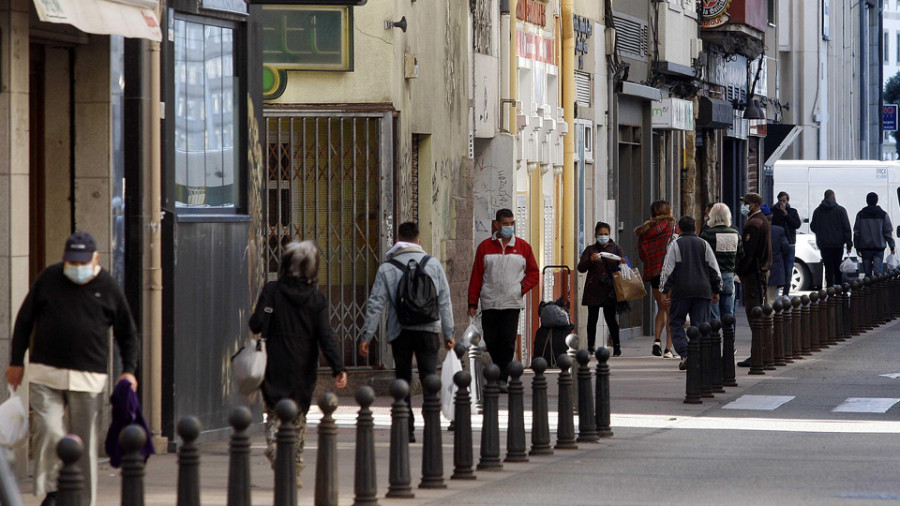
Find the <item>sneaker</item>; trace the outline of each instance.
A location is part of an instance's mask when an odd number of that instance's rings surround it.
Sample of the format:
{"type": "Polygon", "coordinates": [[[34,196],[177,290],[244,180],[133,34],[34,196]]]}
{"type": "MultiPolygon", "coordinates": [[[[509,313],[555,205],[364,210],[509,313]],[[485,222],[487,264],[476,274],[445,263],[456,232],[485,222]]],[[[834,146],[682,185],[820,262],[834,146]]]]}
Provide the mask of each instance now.
{"type": "Polygon", "coordinates": [[[652,355],[655,356],[661,356],[662,354],[661,349],[661,345],[660,341],[655,341],[652,348],[652,355]]]}
{"type": "Polygon", "coordinates": [[[41,503],[41,506],[55,506],[58,504],[56,498],[57,493],[55,492],[51,492],[46,495],[44,499],[41,503]]]}
{"type": "Polygon", "coordinates": [[[416,442],[415,433],[412,431],[410,431],[409,436],[409,443],[414,443],[416,442]]]}
{"type": "Polygon", "coordinates": [[[614,357],[618,357],[622,355],[621,349],[619,345],[614,345],[614,349],[613,354],[614,357]]]}
{"type": "Polygon", "coordinates": [[[685,371],[687,368],[687,363],[688,359],[685,357],[683,358],[682,358],[679,364],[679,370],[685,371]]]}
{"type": "Polygon", "coordinates": [[[498,384],[499,393],[503,394],[507,394],[508,392],[508,385],[506,381],[499,381],[498,384]]]}
{"type": "Polygon", "coordinates": [[[595,354],[596,349],[592,347],[591,346],[588,350],[591,356],[594,356],[595,354]]]}
{"type": "Polygon", "coordinates": [[[748,358],[746,360],[739,362],[736,365],[739,367],[744,367],[748,368],[751,367],[751,360],[752,359],[748,358]]]}
{"type": "Polygon", "coordinates": [[[669,349],[668,348],[664,350],[663,358],[669,359],[680,358],[680,356],[674,353],[669,349]]]}

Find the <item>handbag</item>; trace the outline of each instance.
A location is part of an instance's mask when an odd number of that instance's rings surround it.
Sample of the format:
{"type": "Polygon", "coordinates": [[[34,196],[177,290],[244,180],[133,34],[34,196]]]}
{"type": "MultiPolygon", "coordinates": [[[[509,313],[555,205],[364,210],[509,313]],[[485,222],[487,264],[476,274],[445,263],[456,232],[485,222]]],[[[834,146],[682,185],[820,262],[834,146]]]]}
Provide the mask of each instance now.
{"type": "Polygon", "coordinates": [[[264,309],[263,328],[260,337],[251,340],[249,344],[242,347],[231,357],[232,376],[237,386],[238,391],[243,395],[248,396],[254,393],[260,386],[264,380],[267,363],[266,341],[268,333],[271,316],[274,311],[273,307],[267,305],[264,309]]]}
{"type": "Polygon", "coordinates": [[[613,273],[613,278],[617,301],[622,302],[640,299],[648,295],[638,268],[630,268],[622,269],[613,273]]]}

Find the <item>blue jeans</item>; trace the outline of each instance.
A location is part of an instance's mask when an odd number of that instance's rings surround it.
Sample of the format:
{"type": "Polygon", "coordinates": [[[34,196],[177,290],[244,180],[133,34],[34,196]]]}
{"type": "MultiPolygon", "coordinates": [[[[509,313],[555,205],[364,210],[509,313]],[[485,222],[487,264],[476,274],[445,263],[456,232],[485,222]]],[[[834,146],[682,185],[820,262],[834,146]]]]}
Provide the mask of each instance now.
{"type": "Polygon", "coordinates": [[[871,277],[873,274],[878,275],[882,274],[883,268],[884,250],[863,250],[859,252],[862,260],[862,265],[865,277],[871,277]]]}
{"type": "Polygon", "coordinates": [[[677,354],[683,357],[687,357],[687,350],[688,340],[684,328],[684,324],[688,315],[690,316],[692,326],[697,327],[703,323],[709,322],[710,316],[710,312],[711,300],[699,298],[687,298],[683,299],[672,299],[670,307],[670,323],[673,345],[677,354]]]}
{"type": "Polygon", "coordinates": [[[793,270],[793,266],[795,258],[795,244],[791,244],[789,247],[789,254],[785,261],[785,275],[786,283],[783,289],[782,296],[788,296],[790,289],[792,280],[793,270]]]}
{"type": "Polygon", "coordinates": [[[722,282],[722,290],[718,304],[711,304],[710,310],[711,318],[712,319],[721,321],[723,315],[734,315],[735,292],[734,273],[730,272],[721,272],[722,282]]]}

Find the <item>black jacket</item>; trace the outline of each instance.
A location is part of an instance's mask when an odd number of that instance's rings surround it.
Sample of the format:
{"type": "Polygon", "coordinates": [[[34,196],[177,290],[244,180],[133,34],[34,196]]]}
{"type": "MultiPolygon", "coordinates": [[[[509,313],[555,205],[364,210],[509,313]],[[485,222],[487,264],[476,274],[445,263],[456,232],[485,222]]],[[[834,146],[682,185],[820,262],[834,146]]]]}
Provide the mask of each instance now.
{"type": "Polygon", "coordinates": [[[892,225],[889,217],[886,212],[876,205],[868,205],[857,214],[853,230],[853,240],[858,251],[867,250],[883,251],[887,245],[893,250],[896,246],[892,234],[892,225]]]}
{"type": "Polygon", "coordinates": [[[783,286],[788,282],[785,262],[789,261],[790,251],[790,245],[786,237],[786,232],[784,228],[776,225],[771,225],[771,243],[773,259],[769,274],[768,286],[783,286]]]}
{"type": "Polygon", "coordinates": [[[273,307],[267,333],[267,368],[261,389],[266,406],[273,408],[281,399],[290,398],[296,402],[304,414],[308,411],[317,378],[318,359],[320,348],[335,377],[344,370],[343,361],[338,342],[330,325],[329,307],[325,296],[318,291],[316,287],[296,278],[287,277],[267,283],[261,293],[254,312],[248,325],[253,332],[259,333],[263,330],[265,306],[273,307]]]}
{"type": "Polygon", "coordinates": [[[82,286],[74,283],[63,274],[63,262],[48,267],[38,276],[21,306],[14,327],[10,365],[22,366],[25,352],[30,347],[30,362],[59,368],[108,374],[109,347],[108,330],[112,326],[123,362],[123,372],[135,373],[138,364],[139,346],[136,330],[128,304],[119,286],[109,273],[103,270],[92,280],[82,286]]]}
{"type": "Polygon", "coordinates": [[[784,228],[786,237],[790,245],[796,243],[796,232],[801,226],[801,221],[797,210],[792,207],[788,204],[787,208],[784,212],[778,206],[777,202],[771,207],[772,213],[772,225],[778,226],[784,228]]]}
{"type": "Polygon", "coordinates": [[[607,244],[602,246],[596,243],[586,247],[577,266],[578,272],[587,273],[582,298],[582,305],[589,306],[614,306],[616,302],[615,292],[613,284],[613,273],[618,270],[620,262],[603,258],[599,261],[593,261],[592,258],[595,253],[605,252],[615,254],[621,257],[625,255],[614,241],[610,240],[607,244]]]}
{"type": "Polygon", "coordinates": [[[850,224],[846,210],[831,199],[824,199],[814,212],[810,225],[810,229],[816,236],[816,243],[819,248],[837,248],[844,247],[851,248],[853,243],[850,224]]]}
{"type": "Polygon", "coordinates": [[[770,270],[772,263],[772,250],[770,224],[761,211],[757,211],[749,217],[742,230],[742,238],[743,256],[738,258],[734,272],[741,277],[752,275],[759,275],[770,270]]]}

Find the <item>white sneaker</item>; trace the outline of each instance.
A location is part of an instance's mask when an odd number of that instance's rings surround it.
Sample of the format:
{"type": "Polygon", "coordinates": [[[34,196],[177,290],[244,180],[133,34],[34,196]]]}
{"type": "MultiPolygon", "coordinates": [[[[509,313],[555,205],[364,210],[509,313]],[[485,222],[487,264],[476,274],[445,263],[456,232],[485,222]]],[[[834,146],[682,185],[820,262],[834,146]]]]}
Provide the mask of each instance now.
{"type": "Polygon", "coordinates": [[[682,358],[677,354],[668,349],[666,349],[663,358],[670,359],[682,358]]]}

